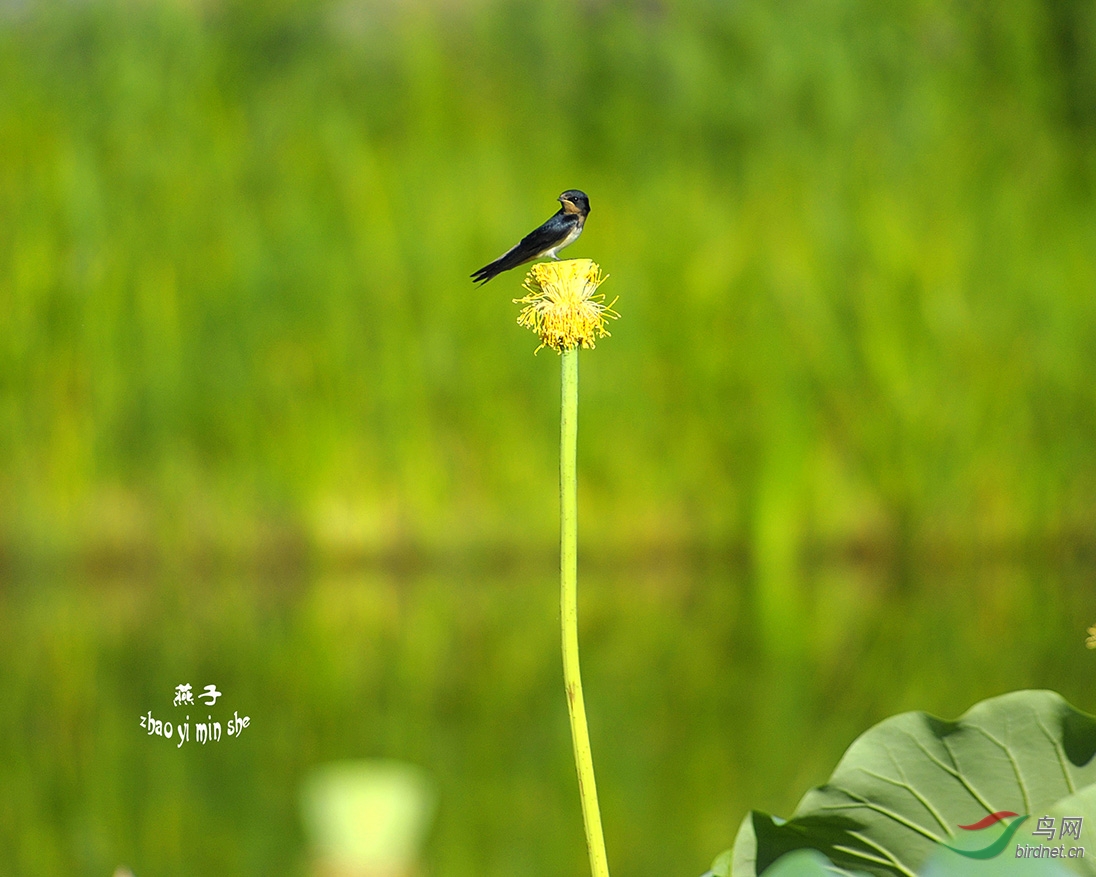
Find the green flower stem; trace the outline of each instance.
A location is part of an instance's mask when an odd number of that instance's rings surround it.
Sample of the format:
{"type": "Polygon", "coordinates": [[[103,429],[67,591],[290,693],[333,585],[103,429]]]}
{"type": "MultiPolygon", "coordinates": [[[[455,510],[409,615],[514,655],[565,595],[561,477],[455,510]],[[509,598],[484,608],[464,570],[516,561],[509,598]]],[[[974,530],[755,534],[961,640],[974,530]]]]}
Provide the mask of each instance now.
{"type": "Polygon", "coordinates": [[[572,347],[562,352],[560,496],[561,520],[561,609],[563,668],[583,817],[592,873],[593,877],[609,877],[608,867],[598,802],[580,674],[577,613],[577,478],[578,348],[572,347]]]}

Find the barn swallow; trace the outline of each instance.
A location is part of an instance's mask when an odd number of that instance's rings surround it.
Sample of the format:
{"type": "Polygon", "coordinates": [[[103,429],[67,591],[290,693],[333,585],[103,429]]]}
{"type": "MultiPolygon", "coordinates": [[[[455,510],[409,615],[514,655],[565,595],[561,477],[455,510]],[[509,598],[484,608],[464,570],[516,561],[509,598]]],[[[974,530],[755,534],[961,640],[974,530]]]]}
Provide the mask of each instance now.
{"type": "Polygon", "coordinates": [[[590,210],[589,201],[585,193],[579,190],[566,190],[558,198],[561,204],[560,210],[539,227],[527,235],[516,245],[494,261],[474,272],[471,276],[475,282],[483,284],[502,272],[540,258],[558,259],[557,252],[575,241],[581,233],[590,210]]]}

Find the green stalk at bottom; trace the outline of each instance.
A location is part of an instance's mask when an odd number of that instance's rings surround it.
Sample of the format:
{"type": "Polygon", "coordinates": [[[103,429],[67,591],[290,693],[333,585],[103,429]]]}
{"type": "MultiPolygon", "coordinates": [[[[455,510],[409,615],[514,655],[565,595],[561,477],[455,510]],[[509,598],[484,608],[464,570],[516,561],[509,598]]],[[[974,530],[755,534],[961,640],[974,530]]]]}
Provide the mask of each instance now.
{"type": "Polygon", "coordinates": [[[561,520],[561,609],[563,669],[585,832],[593,877],[609,877],[608,867],[595,782],[591,750],[580,676],[577,613],[577,478],[578,348],[571,348],[562,352],[560,496],[561,520]]]}

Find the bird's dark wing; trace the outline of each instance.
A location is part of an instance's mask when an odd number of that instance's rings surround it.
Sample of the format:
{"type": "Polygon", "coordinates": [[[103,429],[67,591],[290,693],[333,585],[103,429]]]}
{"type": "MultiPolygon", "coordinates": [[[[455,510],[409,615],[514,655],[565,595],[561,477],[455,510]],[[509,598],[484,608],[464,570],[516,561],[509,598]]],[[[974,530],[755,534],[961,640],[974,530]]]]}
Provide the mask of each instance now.
{"type": "Polygon", "coordinates": [[[542,225],[527,235],[517,244],[497,259],[473,273],[471,277],[477,283],[485,283],[499,274],[530,261],[565,238],[571,225],[561,212],[552,217],[542,225]]]}

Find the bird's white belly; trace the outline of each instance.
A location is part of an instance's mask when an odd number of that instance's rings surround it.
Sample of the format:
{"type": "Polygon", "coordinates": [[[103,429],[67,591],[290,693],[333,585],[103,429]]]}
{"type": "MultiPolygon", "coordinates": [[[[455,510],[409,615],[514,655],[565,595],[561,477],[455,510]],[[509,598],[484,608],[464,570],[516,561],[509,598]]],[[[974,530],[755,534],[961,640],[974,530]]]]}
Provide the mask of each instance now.
{"type": "Polygon", "coordinates": [[[557,252],[572,243],[579,237],[582,231],[582,226],[575,226],[564,239],[557,244],[545,250],[540,256],[554,259],[557,258],[557,252]]]}

